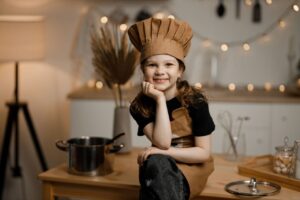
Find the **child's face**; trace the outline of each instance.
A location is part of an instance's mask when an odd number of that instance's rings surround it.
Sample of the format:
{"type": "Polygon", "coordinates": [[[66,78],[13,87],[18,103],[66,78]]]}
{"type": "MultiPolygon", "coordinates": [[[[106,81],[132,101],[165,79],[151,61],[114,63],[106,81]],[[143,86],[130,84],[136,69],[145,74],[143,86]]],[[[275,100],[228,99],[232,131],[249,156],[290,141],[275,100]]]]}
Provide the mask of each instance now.
{"type": "Polygon", "coordinates": [[[179,63],[177,59],[169,55],[155,55],[150,57],[148,57],[143,66],[144,80],[153,84],[156,89],[165,92],[169,90],[173,90],[176,89],[176,82],[178,78],[182,76],[183,70],[179,67],[179,63]]]}

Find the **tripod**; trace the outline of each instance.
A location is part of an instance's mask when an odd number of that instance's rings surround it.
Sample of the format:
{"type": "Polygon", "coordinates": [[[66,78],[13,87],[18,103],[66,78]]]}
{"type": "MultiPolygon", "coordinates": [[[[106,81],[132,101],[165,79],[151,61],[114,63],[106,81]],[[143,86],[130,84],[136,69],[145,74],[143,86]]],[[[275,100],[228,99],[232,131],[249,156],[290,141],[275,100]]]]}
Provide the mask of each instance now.
{"type": "Polygon", "coordinates": [[[27,103],[23,102],[19,102],[18,91],[18,62],[16,62],[15,69],[15,101],[6,103],[6,106],[8,106],[9,110],[4,133],[4,137],[2,147],[0,165],[0,200],[2,200],[2,194],[4,189],[6,169],[8,158],[9,152],[9,148],[11,143],[11,139],[13,135],[12,131],[14,126],[15,139],[14,160],[15,160],[14,167],[12,167],[12,172],[14,177],[21,177],[22,175],[21,168],[19,164],[19,119],[18,117],[19,111],[23,111],[24,117],[30,132],[31,137],[40,162],[41,166],[44,172],[48,169],[41,147],[40,147],[36,132],[30,115],[27,103]]]}

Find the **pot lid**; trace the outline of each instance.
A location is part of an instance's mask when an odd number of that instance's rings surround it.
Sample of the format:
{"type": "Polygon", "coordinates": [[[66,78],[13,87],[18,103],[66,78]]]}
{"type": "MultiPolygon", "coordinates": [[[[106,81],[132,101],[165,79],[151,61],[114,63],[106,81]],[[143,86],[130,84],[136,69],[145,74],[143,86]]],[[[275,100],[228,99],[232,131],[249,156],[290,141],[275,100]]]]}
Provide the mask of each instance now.
{"type": "Polygon", "coordinates": [[[255,177],[250,179],[250,180],[237,181],[231,182],[226,185],[225,186],[225,190],[230,193],[235,195],[251,197],[257,197],[273,195],[279,192],[280,192],[281,186],[278,185],[274,183],[265,181],[256,181],[255,177]]]}

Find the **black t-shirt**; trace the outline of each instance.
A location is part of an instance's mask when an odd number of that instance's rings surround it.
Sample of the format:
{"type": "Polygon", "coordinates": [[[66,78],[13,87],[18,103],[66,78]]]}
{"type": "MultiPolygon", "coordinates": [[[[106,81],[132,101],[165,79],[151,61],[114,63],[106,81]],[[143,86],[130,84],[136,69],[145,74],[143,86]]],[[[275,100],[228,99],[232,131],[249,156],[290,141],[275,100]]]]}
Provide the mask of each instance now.
{"type": "MultiPolygon", "coordinates": [[[[195,136],[203,136],[211,134],[214,130],[215,129],[215,125],[209,112],[208,104],[206,101],[202,101],[197,107],[189,106],[188,109],[189,114],[191,119],[192,119],[192,134],[195,136]]],[[[147,124],[155,121],[155,116],[152,116],[148,118],[144,117],[139,113],[134,113],[130,108],[130,112],[133,118],[134,118],[138,125],[138,133],[136,133],[140,136],[144,135],[143,130],[144,128],[147,124]]],[[[172,121],[172,112],[176,109],[182,107],[182,106],[178,98],[174,97],[173,99],[167,101],[167,107],[169,115],[170,121],[172,121]]]]}

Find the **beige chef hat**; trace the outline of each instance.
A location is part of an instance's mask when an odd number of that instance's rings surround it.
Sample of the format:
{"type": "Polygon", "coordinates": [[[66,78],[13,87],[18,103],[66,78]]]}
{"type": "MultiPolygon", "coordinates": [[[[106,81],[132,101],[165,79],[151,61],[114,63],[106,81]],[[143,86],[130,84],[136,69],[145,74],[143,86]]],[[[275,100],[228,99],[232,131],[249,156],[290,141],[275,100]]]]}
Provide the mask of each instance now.
{"type": "Polygon", "coordinates": [[[128,31],[129,37],[134,46],[141,52],[141,61],[151,56],[161,54],[167,54],[175,57],[183,62],[184,57],[186,56],[190,47],[192,36],[193,36],[191,27],[185,22],[168,18],[160,19],[153,18],[149,18],[138,22],[130,27],[128,31]]]}

